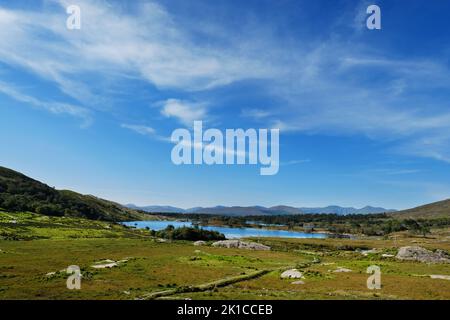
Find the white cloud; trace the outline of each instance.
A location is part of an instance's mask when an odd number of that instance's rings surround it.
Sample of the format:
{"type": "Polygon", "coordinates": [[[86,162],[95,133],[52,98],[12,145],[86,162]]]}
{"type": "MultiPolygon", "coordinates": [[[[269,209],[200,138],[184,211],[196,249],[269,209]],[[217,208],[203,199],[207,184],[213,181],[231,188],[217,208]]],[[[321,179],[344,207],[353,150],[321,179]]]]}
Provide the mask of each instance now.
{"type": "Polygon", "coordinates": [[[184,90],[202,90],[228,84],[238,80],[254,78],[270,78],[273,74],[273,68],[265,66],[261,60],[242,52],[236,55],[236,48],[213,48],[195,43],[182,29],[164,7],[154,2],[137,4],[138,8],[132,15],[120,9],[120,5],[107,5],[102,1],[90,1],[80,0],[74,1],[48,1],[44,11],[23,11],[0,8],[0,60],[7,63],[20,66],[35,73],[44,78],[56,82],[65,93],[84,101],[92,101],[93,96],[84,75],[127,76],[140,77],[159,88],[174,88],[184,90]],[[64,22],[67,17],[64,8],[74,2],[80,6],[82,18],[82,30],[67,30],[64,22]]]}
{"type": "Polygon", "coordinates": [[[241,111],[241,116],[247,118],[251,118],[255,120],[259,120],[267,118],[272,116],[273,114],[273,112],[267,110],[255,108],[246,108],[241,111]]]}
{"type": "Polygon", "coordinates": [[[125,124],[121,124],[121,127],[124,128],[131,130],[141,135],[154,137],[153,136],[155,135],[156,131],[152,127],[141,125],[125,124]]]}
{"type": "Polygon", "coordinates": [[[311,160],[309,159],[302,159],[300,160],[292,160],[284,162],[282,162],[281,161],[280,166],[288,166],[302,164],[311,162],[311,160]]]}
{"type": "Polygon", "coordinates": [[[207,112],[205,104],[197,103],[193,103],[188,101],[184,101],[175,99],[169,99],[161,103],[163,106],[160,113],[166,117],[173,117],[177,119],[182,123],[187,126],[192,126],[194,121],[207,121],[207,112]]]}

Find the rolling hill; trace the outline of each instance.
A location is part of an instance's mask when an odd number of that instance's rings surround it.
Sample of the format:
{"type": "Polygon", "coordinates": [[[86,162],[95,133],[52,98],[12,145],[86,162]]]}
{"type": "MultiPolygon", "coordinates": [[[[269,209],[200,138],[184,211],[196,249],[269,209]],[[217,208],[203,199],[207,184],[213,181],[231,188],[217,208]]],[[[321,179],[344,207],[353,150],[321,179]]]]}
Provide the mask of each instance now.
{"type": "Polygon", "coordinates": [[[396,212],[391,214],[393,217],[405,219],[409,218],[413,219],[424,218],[450,218],[450,199],[445,200],[428,204],[414,208],[396,212]]]}
{"type": "Polygon", "coordinates": [[[57,190],[45,184],[33,179],[13,170],[0,166],[0,208],[11,211],[28,211],[51,216],[57,216],[80,217],[94,220],[117,221],[123,221],[140,220],[145,219],[146,214],[133,209],[127,208],[117,203],[102,199],[89,195],[84,195],[68,190],[57,190]]]}

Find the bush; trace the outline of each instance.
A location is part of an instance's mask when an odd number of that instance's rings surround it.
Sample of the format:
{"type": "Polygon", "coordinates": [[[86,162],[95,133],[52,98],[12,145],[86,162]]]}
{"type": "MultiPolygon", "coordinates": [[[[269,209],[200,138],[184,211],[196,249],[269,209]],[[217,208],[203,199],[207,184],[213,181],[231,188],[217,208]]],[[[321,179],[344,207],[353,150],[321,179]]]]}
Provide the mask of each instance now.
{"type": "Polygon", "coordinates": [[[150,233],[154,236],[166,239],[175,240],[180,240],[197,241],[201,240],[205,241],[222,240],[226,239],[223,234],[216,231],[210,231],[206,230],[196,227],[195,228],[187,227],[175,228],[170,224],[166,229],[158,231],[153,231],[150,233]]]}

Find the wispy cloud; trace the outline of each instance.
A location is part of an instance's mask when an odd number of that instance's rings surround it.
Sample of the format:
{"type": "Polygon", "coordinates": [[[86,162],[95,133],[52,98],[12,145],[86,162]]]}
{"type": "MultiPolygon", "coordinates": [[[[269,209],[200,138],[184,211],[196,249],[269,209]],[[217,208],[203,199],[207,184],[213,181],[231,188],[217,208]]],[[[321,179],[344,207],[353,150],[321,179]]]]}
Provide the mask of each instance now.
{"type": "Polygon", "coordinates": [[[195,43],[164,7],[154,1],[136,3],[138,9],[131,14],[117,5],[108,4],[103,1],[75,1],[81,7],[82,17],[82,30],[70,31],[65,28],[65,8],[74,1],[54,0],[46,2],[45,11],[23,11],[0,8],[0,39],[2,46],[0,53],[0,60],[7,63],[21,66],[57,83],[63,91],[79,99],[92,98],[88,83],[81,76],[103,73],[107,76],[129,76],[140,77],[159,88],[176,88],[184,90],[201,90],[211,88],[247,78],[267,78],[273,75],[272,68],[265,67],[262,62],[242,53],[236,57],[234,48],[220,47],[213,48],[195,43]]]}
{"type": "Polygon", "coordinates": [[[245,118],[250,118],[256,120],[260,120],[265,119],[269,117],[273,116],[273,112],[267,110],[255,108],[246,108],[241,111],[241,116],[245,118]]]}
{"type": "Polygon", "coordinates": [[[423,171],[419,169],[372,169],[374,170],[369,170],[369,173],[373,173],[377,174],[394,176],[397,175],[409,175],[419,173],[423,171]]]}
{"type": "MultiPolygon", "coordinates": [[[[190,29],[179,24],[174,13],[155,1],[139,2],[132,14],[114,2],[75,0],[82,10],[82,30],[68,31],[65,27],[65,7],[74,1],[44,1],[45,10],[34,12],[0,7],[0,62],[20,67],[57,84],[62,91],[89,107],[99,109],[107,108],[110,102],[99,84],[129,78],[141,79],[157,90],[171,90],[183,93],[196,93],[251,79],[265,80],[264,92],[280,101],[275,115],[259,108],[244,110],[241,115],[266,122],[269,127],[280,128],[282,132],[314,133],[338,135],[358,134],[382,141],[396,142],[393,151],[450,162],[450,129],[448,125],[450,116],[447,91],[450,84],[450,73],[447,62],[438,59],[395,57],[372,48],[363,41],[347,41],[364,34],[361,28],[363,1],[358,5],[358,16],[349,20],[350,27],[358,23],[358,31],[345,37],[333,35],[322,41],[311,40],[288,42],[268,34],[263,25],[253,24],[248,30],[243,27],[239,36],[214,24],[195,31],[205,36],[212,30],[213,35],[219,35],[221,41],[207,43],[196,40],[190,29]],[[374,81],[370,74],[383,75],[383,83],[374,81]]],[[[161,112],[165,117],[174,118],[186,125],[209,116],[208,106],[181,99],[165,100],[161,112]]],[[[81,110],[59,105],[51,105],[54,111],[77,114],[81,110]]]]}
{"type": "Polygon", "coordinates": [[[125,124],[121,124],[121,127],[124,128],[131,130],[141,135],[147,136],[154,137],[156,132],[152,127],[141,125],[125,124]]]}
{"type": "Polygon", "coordinates": [[[182,123],[187,126],[192,126],[194,121],[206,121],[208,117],[206,105],[205,103],[196,103],[188,101],[184,101],[176,99],[168,99],[168,100],[161,102],[162,107],[161,114],[168,118],[173,117],[182,123]]]}
{"type": "Polygon", "coordinates": [[[311,160],[309,159],[302,159],[300,160],[290,160],[285,162],[281,162],[280,165],[281,166],[289,166],[302,164],[311,162],[311,160]]]}
{"type": "Polygon", "coordinates": [[[54,114],[64,114],[79,118],[82,120],[82,127],[89,126],[92,122],[91,112],[87,109],[82,107],[66,103],[55,102],[51,101],[43,101],[36,98],[28,95],[21,92],[16,88],[6,83],[0,82],[0,93],[1,93],[15,100],[26,104],[32,107],[47,111],[54,114]]]}

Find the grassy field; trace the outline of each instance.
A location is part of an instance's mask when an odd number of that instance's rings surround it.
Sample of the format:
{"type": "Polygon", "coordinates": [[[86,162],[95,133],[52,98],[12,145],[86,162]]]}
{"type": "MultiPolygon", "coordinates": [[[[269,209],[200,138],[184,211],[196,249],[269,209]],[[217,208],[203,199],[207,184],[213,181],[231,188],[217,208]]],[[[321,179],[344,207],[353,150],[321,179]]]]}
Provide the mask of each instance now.
{"type": "Polygon", "coordinates": [[[394,258],[384,258],[382,254],[396,254],[398,246],[419,245],[429,249],[442,249],[450,252],[450,231],[443,229],[434,232],[426,238],[420,237],[412,238],[402,233],[388,239],[369,238],[356,240],[340,239],[252,239],[272,247],[272,251],[255,251],[219,248],[207,246],[196,247],[190,242],[162,242],[149,236],[147,231],[130,229],[115,224],[79,219],[46,217],[28,213],[17,214],[0,212],[0,242],[0,299],[128,299],[157,298],[156,292],[170,292],[164,299],[394,299],[450,299],[450,280],[432,279],[429,275],[450,275],[450,264],[430,264],[398,261],[394,258]],[[369,290],[366,286],[366,268],[372,264],[382,268],[382,290],[369,290]],[[71,265],[80,265],[83,276],[80,290],[67,290],[66,285],[67,275],[64,270],[71,265]],[[282,271],[294,267],[304,271],[304,284],[292,284],[292,280],[283,280],[279,277],[282,271]],[[113,268],[96,269],[91,266],[105,259],[126,261],[113,268]],[[377,252],[364,255],[357,250],[377,248],[377,252]],[[352,272],[340,273],[332,272],[341,267],[349,269],[352,272]]]}

